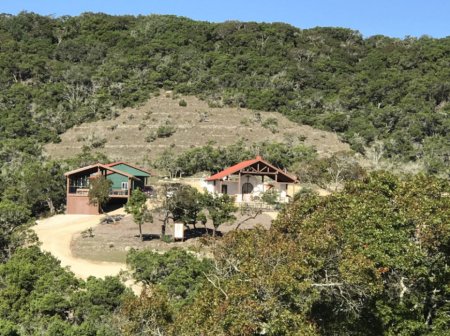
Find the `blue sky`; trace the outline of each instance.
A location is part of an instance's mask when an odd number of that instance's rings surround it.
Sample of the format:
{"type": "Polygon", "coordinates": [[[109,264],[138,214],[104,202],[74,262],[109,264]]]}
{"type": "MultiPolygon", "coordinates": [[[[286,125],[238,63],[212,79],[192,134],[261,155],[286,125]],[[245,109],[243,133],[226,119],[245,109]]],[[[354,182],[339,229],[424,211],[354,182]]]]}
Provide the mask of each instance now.
{"type": "Polygon", "coordinates": [[[131,14],[135,15],[160,14],[172,14],[184,16],[194,19],[216,22],[231,20],[266,22],[285,22],[304,29],[319,26],[335,26],[351,28],[358,30],[365,36],[380,34],[397,37],[429,35],[435,37],[441,37],[450,36],[450,0],[444,0],[292,0],[146,0],[4,0],[0,0],[0,12],[5,13],[16,14],[23,10],[30,11],[45,15],[77,15],[84,12],[102,12],[112,14],[131,14]]]}

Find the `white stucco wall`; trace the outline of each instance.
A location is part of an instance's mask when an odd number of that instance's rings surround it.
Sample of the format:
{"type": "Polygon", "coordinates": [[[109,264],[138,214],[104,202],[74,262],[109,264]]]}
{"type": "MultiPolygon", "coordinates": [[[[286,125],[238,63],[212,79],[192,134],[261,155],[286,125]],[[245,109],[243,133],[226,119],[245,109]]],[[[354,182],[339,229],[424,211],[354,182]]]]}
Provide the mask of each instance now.
{"type": "Polygon", "coordinates": [[[271,186],[280,192],[280,201],[286,201],[287,193],[287,183],[279,183],[267,178],[265,180],[263,184],[260,176],[248,175],[243,175],[240,180],[241,184],[239,186],[239,181],[221,180],[217,180],[214,186],[214,181],[204,181],[204,187],[208,192],[215,193],[220,193],[222,189],[222,185],[227,185],[227,194],[236,196],[236,202],[251,201],[251,197],[261,197],[263,193],[271,188],[271,186]],[[247,182],[253,184],[253,192],[250,194],[242,195],[242,185],[247,182]]]}
{"type": "Polygon", "coordinates": [[[207,181],[203,180],[202,184],[202,188],[206,189],[208,192],[213,193],[215,192],[215,188],[214,183],[213,181],[207,181]]]}

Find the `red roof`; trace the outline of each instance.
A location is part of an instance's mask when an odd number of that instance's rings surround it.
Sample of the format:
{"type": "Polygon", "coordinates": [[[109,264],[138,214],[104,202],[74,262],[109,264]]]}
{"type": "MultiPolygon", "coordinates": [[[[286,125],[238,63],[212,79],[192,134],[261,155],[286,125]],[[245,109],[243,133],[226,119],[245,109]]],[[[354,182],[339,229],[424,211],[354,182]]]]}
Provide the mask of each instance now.
{"type": "Polygon", "coordinates": [[[284,175],[285,177],[293,182],[297,181],[297,178],[275,167],[269,163],[267,161],[263,160],[261,156],[257,156],[255,159],[247,160],[239,163],[213,175],[207,178],[206,181],[212,181],[222,179],[227,176],[231,175],[240,171],[241,170],[259,162],[264,164],[276,170],[280,174],[284,175]]]}
{"type": "Polygon", "coordinates": [[[206,179],[206,181],[210,181],[217,180],[221,179],[227,176],[237,172],[259,161],[256,159],[250,159],[252,160],[247,160],[239,163],[211,176],[206,179]]]}

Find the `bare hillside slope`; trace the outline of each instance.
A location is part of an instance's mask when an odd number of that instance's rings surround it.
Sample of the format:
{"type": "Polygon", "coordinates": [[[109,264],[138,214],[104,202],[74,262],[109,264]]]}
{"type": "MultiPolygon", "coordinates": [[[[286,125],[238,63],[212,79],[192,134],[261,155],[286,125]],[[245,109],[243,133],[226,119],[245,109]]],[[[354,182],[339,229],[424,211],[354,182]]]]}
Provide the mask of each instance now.
{"type": "Polygon", "coordinates": [[[84,145],[91,145],[98,146],[97,150],[104,153],[113,160],[121,160],[146,166],[153,160],[165,149],[171,147],[179,152],[211,142],[216,146],[227,146],[243,139],[249,143],[265,141],[272,141],[293,143],[302,142],[306,145],[314,147],[320,155],[329,155],[338,151],[349,150],[349,146],[340,141],[336,134],[315,129],[309,126],[296,124],[290,121],[280,114],[273,112],[261,112],[260,122],[254,111],[236,108],[211,108],[203,101],[191,96],[182,98],[188,105],[180,106],[180,98],[173,98],[171,93],[166,93],[159,96],[151,98],[143,105],[137,108],[123,110],[118,117],[112,120],[103,120],[82,124],[71,129],[62,135],[60,143],[46,145],[45,150],[50,157],[57,158],[67,158],[79,153],[84,145]],[[172,125],[176,132],[169,137],[157,138],[149,143],[146,139],[151,134],[155,134],[160,126],[167,124],[172,125]]]}

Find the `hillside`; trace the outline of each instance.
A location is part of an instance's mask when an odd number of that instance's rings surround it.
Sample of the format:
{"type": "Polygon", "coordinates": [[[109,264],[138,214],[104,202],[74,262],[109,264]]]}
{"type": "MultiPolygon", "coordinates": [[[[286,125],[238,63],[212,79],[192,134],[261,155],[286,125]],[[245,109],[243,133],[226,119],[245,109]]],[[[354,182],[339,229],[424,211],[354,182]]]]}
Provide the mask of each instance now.
{"type": "Polygon", "coordinates": [[[139,106],[149,99],[150,95],[161,90],[171,90],[179,94],[201,97],[212,106],[229,106],[281,113],[294,122],[337,133],[357,151],[363,153],[375,143],[381,142],[384,157],[402,163],[409,161],[425,164],[427,171],[433,173],[445,171],[449,164],[450,94],[450,37],[438,39],[428,37],[399,39],[382,36],[363,37],[358,31],[342,28],[321,27],[303,30],[283,23],[263,23],[231,21],[222,23],[201,22],[174,16],[116,16],[88,13],[75,17],[54,18],[25,12],[15,16],[0,15],[0,141],[0,153],[7,150],[7,161],[17,153],[36,151],[33,145],[57,140],[59,135],[72,127],[88,121],[111,118],[117,110],[139,106]]]}
{"type": "Polygon", "coordinates": [[[97,150],[114,160],[123,160],[145,165],[152,161],[167,148],[173,148],[176,153],[181,153],[191,148],[206,145],[211,142],[214,146],[225,146],[233,144],[242,139],[250,144],[264,141],[273,142],[283,142],[292,144],[301,143],[317,150],[319,156],[327,156],[340,151],[349,151],[351,147],[339,140],[338,136],[334,133],[318,130],[306,125],[300,125],[289,120],[281,114],[274,112],[260,112],[261,122],[255,121],[255,112],[247,109],[226,107],[220,108],[212,108],[205,102],[191,96],[181,97],[174,97],[173,93],[167,92],[152,98],[140,107],[124,109],[117,118],[84,123],[74,127],[61,135],[61,142],[46,144],[45,151],[51,158],[58,159],[68,158],[80,152],[83,146],[96,146],[95,142],[99,143],[97,150]],[[147,136],[155,132],[162,125],[167,123],[174,125],[175,133],[168,137],[157,138],[151,142],[146,141],[147,136]],[[276,125],[266,125],[268,120],[276,120],[276,125]],[[188,105],[180,106],[180,100],[184,100],[188,105]]]}

